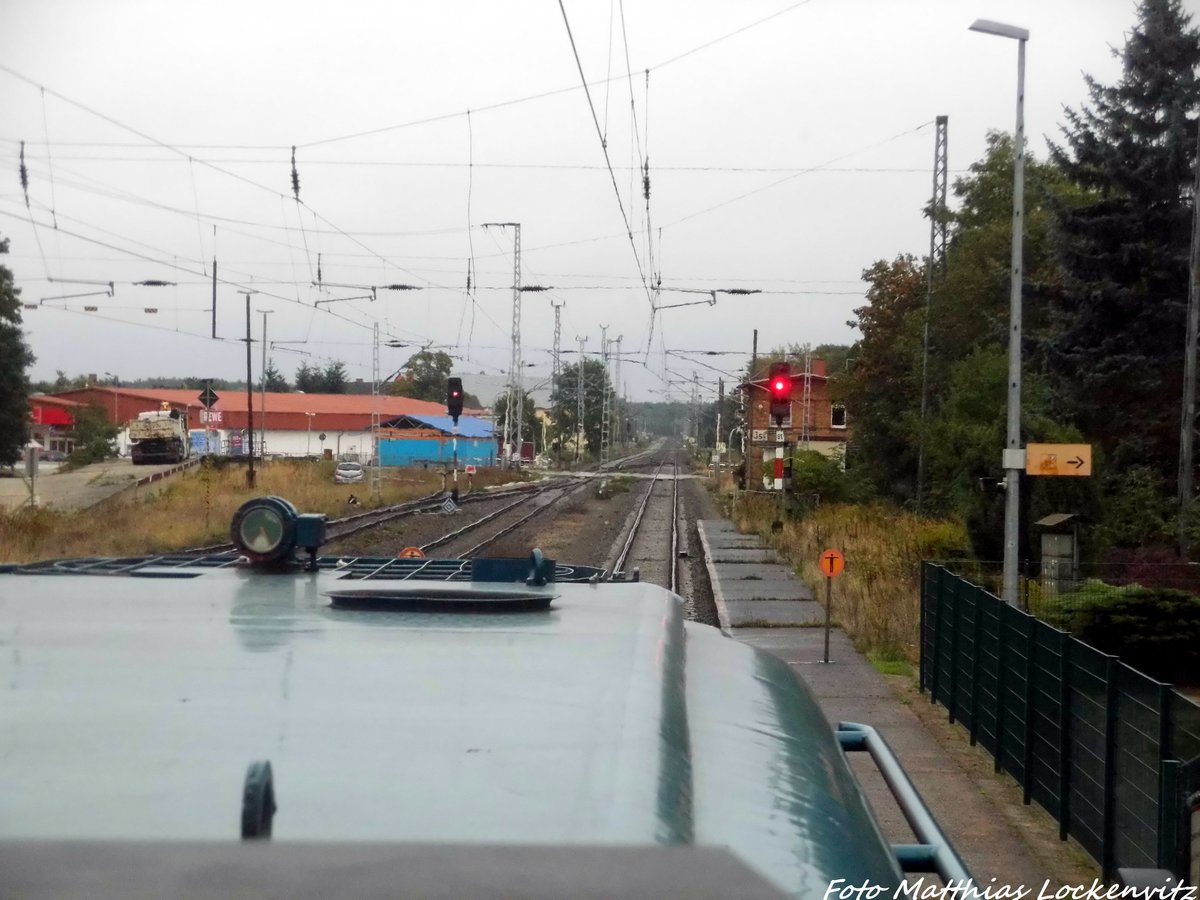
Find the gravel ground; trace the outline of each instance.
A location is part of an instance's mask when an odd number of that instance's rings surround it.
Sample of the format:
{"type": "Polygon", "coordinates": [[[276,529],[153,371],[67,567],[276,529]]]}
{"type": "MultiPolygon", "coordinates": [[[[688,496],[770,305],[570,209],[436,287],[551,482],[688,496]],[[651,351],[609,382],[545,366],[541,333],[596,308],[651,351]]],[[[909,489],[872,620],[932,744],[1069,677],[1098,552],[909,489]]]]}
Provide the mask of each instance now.
{"type": "Polygon", "coordinates": [[[718,623],[716,607],[703,558],[696,522],[701,519],[719,518],[720,514],[704,480],[698,479],[687,479],[680,482],[681,530],[681,553],[687,553],[680,559],[680,590],[688,604],[689,617],[698,622],[716,627],[718,623]]]}

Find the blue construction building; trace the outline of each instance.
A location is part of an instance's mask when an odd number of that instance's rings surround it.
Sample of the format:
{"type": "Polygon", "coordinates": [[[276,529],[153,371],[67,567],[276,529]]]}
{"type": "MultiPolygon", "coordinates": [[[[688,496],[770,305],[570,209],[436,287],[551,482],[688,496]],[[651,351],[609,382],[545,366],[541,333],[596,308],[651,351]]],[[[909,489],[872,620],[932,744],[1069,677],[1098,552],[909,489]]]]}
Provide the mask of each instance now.
{"type": "MultiPolygon", "coordinates": [[[[453,458],[455,425],[449,416],[405,414],[380,423],[379,452],[381,466],[393,466],[449,465],[453,458]]],[[[457,429],[458,465],[492,466],[497,463],[497,445],[493,423],[479,418],[464,416],[459,419],[457,429]]]]}

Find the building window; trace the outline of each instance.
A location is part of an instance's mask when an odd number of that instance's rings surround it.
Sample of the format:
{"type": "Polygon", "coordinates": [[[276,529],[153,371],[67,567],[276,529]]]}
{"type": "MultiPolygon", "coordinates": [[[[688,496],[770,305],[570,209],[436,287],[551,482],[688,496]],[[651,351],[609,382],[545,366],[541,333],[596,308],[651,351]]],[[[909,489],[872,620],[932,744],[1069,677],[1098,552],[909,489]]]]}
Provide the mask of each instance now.
{"type": "Polygon", "coordinates": [[[836,429],[846,429],[847,425],[846,410],[845,406],[841,404],[833,404],[831,407],[831,428],[836,429]]]}

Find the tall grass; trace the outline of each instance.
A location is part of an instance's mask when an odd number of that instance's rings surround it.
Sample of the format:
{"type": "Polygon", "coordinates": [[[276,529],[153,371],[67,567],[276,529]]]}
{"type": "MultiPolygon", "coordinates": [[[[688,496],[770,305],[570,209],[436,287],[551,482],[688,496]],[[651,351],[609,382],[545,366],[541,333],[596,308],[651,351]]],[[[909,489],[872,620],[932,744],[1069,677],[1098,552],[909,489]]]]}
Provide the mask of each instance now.
{"type": "Polygon", "coordinates": [[[825,579],[817,562],[822,551],[835,547],[847,558],[844,572],[832,581],[832,618],[845,630],[859,649],[883,659],[918,661],[920,566],[921,560],[969,556],[966,529],[958,522],[926,519],[882,505],[824,505],[800,519],[784,520],[782,530],[774,531],[771,524],[779,517],[774,499],[753,495],[743,495],[734,514],[741,531],[758,533],[788,561],[814,589],[817,599],[824,603],[825,579]]]}
{"type": "MultiPolygon", "coordinates": [[[[125,492],[89,510],[76,511],[20,509],[0,514],[0,562],[27,562],[40,559],[87,556],[122,556],[162,552],[228,541],[229,524],[237,507],[255,496],[276,495],[290,500],[301,512],[316,512],[339,518],[357,509],[346,504],[351,492],[361,500],[358,510],[395,503],[433,493],[442,486],[441,473],[433,470],[384,469],[379,503],[371,500],[369,484],[334,485],[332,463],[282,460],[265,463],[258,468],[255,490],[247,487],[244,467],[195,468],[164,482],[125,492]]],[[[476,488],[521,477],[515,473],[484,469],[473,479],[476,488]]]]}

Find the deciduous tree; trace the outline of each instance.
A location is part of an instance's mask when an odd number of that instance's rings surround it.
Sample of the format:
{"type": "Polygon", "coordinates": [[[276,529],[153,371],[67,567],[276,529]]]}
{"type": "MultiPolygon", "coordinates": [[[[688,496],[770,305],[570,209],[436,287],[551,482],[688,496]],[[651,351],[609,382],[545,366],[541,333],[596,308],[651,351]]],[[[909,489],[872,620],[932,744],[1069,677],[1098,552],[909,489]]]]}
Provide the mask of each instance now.
{"type": "Polygon", "coordinates": [[[447,353],[440,351],[422,350],[410,357],[395,380],[387,385],[388,392],[395,395],[434,402],[440,402],[446,399],[446,382],[453,368],[453,360],[447,353]]]}
{"type": "MultiPolygon", "coordinates": [[[[29,437],[29,402],[30,384],[27,370],[35,360],[25,341],[21,328],[19,289],[15,287],[12,273],[6,266],[0,265],[0,464],[10,464],[18,460],[29,437]]],[[[8,241],[0,238],[0,254],[8,253],[8,241]]]]}

